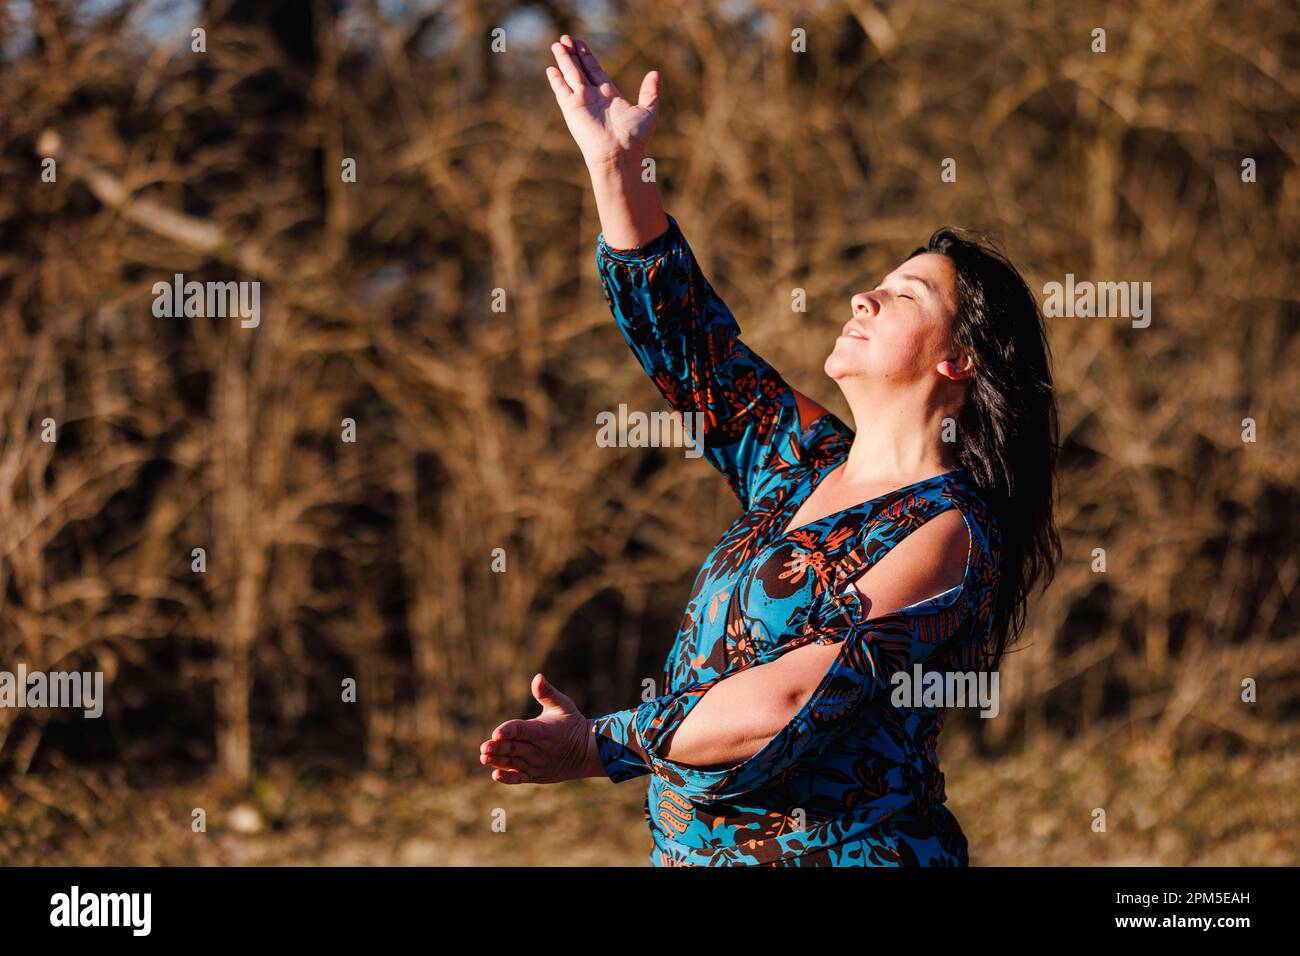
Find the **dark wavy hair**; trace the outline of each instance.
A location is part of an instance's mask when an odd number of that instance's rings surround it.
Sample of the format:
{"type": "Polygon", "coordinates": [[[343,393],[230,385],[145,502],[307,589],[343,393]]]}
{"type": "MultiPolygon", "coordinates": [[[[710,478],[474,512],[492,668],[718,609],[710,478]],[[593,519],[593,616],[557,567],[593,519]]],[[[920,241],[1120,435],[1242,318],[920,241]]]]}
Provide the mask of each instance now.
{"type": "Polygon", "coordinates": [[[1001,549],[993,613],[991,669],[997,669],[1005,650],[1017,642],[1023,630],[1028,596],[1037,583],[1045,588],[1053,577],[1062,550],[1054,519],[1055,475],[1059,446],[1058,416],[1050,366],[1050,352],[1038,301],[1018,271],[988,237],[952,226],[935,230],[925,246],[918,247],[908,258],[925,253],[943,254],[955,265],[958,309],[953,328],[954,343],[973,358],[975,370],[958,422],[959,459],[986,497],[1001,531],[1001,549]]]}

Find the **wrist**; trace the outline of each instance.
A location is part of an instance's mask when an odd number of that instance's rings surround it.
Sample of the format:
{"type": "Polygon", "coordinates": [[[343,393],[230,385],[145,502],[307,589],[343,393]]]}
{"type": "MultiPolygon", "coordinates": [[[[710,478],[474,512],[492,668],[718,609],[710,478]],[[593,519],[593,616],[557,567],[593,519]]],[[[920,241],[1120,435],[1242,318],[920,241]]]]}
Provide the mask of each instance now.
{"type": "Polygon", "coordinates": [[[584,767],[584,777],[607,778],[607,772],[600,757],[595,719],[588,718],[585,723],[585,737],[586,745],[584,767]]]}
{"type": "Polygon", "coordinates": [[[588,170],[593,179],[616,177],[621,178],[630,174],[639,175],[645,153],[643,148],[633,148],[584,158],[588,170]]]}
{"type": "Polygon", "coordinates": [[[609,713],[593,719],[588,723],[595,749],[595,762],[600,764],[599,776],[604,776],[616,783],[650,773],[651,769],[644,751],[641,747],[634,724],[640,710],[639,706],[609,713]]]}

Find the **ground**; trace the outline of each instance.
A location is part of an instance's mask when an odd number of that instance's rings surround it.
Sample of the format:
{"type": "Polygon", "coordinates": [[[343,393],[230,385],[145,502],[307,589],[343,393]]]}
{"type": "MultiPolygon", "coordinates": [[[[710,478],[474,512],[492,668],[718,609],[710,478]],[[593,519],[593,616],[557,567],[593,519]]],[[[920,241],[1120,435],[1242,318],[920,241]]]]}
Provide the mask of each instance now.
{"type": "MultiPolygon", "coordinates": [[[[195,776],[128,785],[120,771],[104,774],[88,770],[32,775],[0,787],[0,863],[12,865],[568,865],[573,866],[648,865],[649,838],[641,815],[645,782],[587,780],[552,786],[496,785],[484,768],[455,783],[406,780],[376,774],[348,775],[282,767],[270,769],[247,794],[232,793],[195,776]],[[195,807],[206,813],[206,832],[192,831],[195,807]]],[[[989,760],[958,748],[941,752],[950,806],[968,835],[972,865],[1295,865],[1300,862],[1300,800],[1296,799],[1300,754],[1227,758],[1211,754],[1187,756],[1168,764],[1116,753],[1105,746],[1043,742],[1019,754],[989,760]],[[1105,809],[1105,832],[1093,832],[1094,809],[1105,809]]]]}

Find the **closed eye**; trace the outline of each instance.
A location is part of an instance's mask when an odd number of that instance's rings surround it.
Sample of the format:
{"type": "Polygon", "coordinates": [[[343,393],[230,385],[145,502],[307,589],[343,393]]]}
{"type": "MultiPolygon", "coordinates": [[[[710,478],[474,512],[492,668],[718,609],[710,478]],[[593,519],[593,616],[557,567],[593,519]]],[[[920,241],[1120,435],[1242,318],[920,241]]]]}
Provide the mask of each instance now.
{"type": "MultiPolygon", "coordinates": [[[[918,300],[913,296],[909,294],[905,293],[899,293],[898,296],[900,298],[905,298],[910,299],[914,302],[918,300]]],[[[878,292],[884,290],[878,286],[877,289],[873,290],[878,292]]]]}

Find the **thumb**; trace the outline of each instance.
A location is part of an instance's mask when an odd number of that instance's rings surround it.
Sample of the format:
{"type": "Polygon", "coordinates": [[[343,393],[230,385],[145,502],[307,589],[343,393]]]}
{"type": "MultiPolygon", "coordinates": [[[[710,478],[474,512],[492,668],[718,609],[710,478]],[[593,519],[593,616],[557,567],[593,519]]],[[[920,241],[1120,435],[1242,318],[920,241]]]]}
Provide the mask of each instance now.
{"type": "Polygon", "coordinates": [[[638,102],[638,106],[650,112],[654,112],[658,108],[660,89],[660,75],[658,71],[652,70],[646,74],[640,87],[638,102]]]}
{"type": "Polygon", "coordinates": [[[542,674],[538,673],[534,678],[531,689],[534,697],[543,706],[543,712],[557,710],[563,712],[576,712],[577,708],[571,699],[562,693],[547,681],[542,674]]]}

